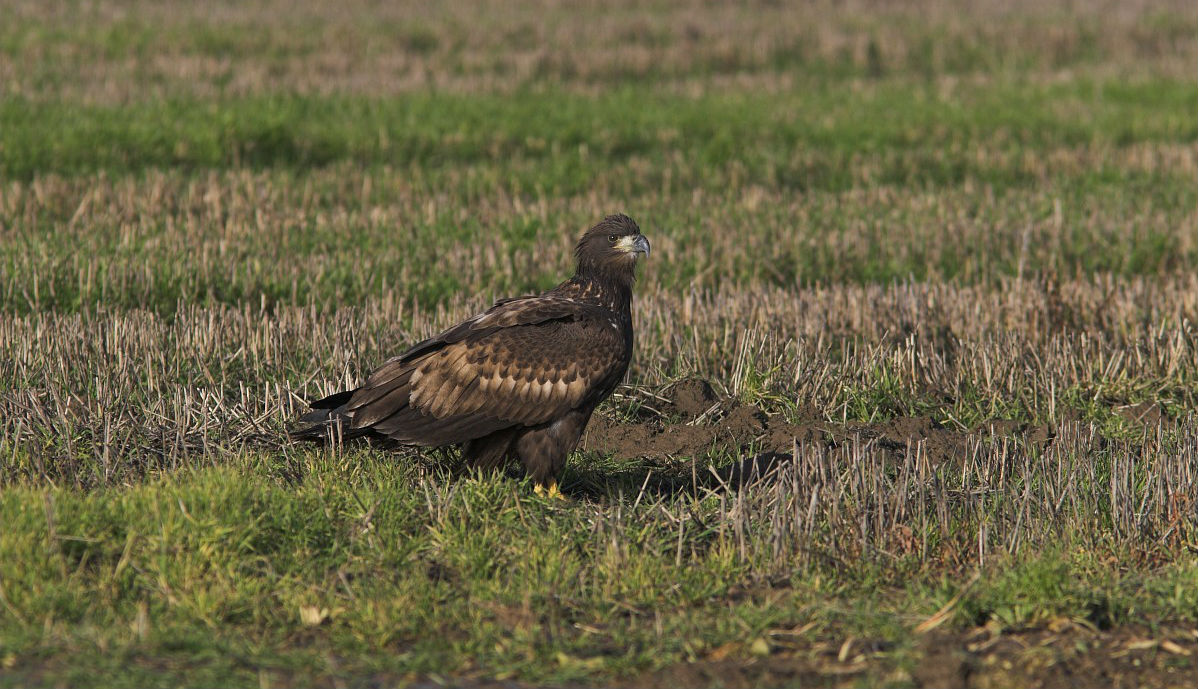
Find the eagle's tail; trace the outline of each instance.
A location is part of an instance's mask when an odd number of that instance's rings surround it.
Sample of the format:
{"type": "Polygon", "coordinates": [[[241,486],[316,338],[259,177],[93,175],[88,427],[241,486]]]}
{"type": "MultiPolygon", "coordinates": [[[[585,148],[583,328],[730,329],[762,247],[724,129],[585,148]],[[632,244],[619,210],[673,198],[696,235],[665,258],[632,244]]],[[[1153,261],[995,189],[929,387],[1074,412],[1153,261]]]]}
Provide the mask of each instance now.
{"type": "Polygon", "coordinates": [[[288,435],[292,440],[301,440],[321,442],[332,439],[345,440],[364,436],[370,433],[370,429],[350,429],[346,423],[345,407],[356,390],[349,390],[340,392],[310,403],[311,410],[300,417],[298,422],[308,425],[289,430],[288,435]]]}

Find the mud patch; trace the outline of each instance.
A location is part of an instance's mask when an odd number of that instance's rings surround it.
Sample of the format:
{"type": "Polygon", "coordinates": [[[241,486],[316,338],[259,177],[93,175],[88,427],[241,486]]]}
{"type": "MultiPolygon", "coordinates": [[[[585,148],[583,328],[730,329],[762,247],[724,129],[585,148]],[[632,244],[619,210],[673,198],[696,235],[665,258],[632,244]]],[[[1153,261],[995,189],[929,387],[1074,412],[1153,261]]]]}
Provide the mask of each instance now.
{"type": "Polygon", "coordinates": [[[679,381],[656,393],[649,394],[644,406],[653,410],[651,415],[636,422],[620,422],[598,415],[593,416],[582,438],[580,449],[609,454],[621,459],[666,459],[702,454],[721,449],[737,449],[751,443],[766,431],[767,416],[755,407],[720,398],[709,383],[700,379],[692,378],[679,381]]]}
{"type": "Polygon", "coordinates": [[[582,440],[580,449],[612,455],[618,459],[639,459],[662,460],[706,454],[715,451],[753,452],[775,459],[790,455],[796,445],[820,444],[830,447],[852,442],[875,442],[881,448],[898,456],[917,447],[935,464],[963,457],[968,434],[946,428],[929,417],[904,417],[877,424],[853,423],[844,424],[822,421],[814,409],[802,410],[812,419],[789,423],[776,416],[768,416],[755,406],[728,399],[720,399],[710,384],[699,379],[685,379],[651,395],[653,415],[634,422],[622,422],[599,416],[593,417],[582,440]]]}
{"type": "Polygon", "coordinates": [[[701,659],[634,678],[626,686],[661,687],[693,687],[704,686],[749,687],[792,686],[839,687],[897,685],[930,689],[1011,687],[1016,686],[1041,688],[1106,686],[1192,687],[1198,672],[1198,637],[1190,630],[1153,630],[1131,626],[1102,631],[1063,621],[1046,628],[999,632],[984,627],[954,631],[938,630],[917,640],[901,665],[896,659],[891,643],[849,638],[814,639],[791,645],[728,644],[711,650],[701,659]]]}
{"type": "Polygon", "coordinates": [[[738,449],[751,443],[765,428],[765,415],[753,408],[739,408],[735,414],[710,424],[664,424],[660,422],[637,423],[633,424],[615,422],[602,417],[593,417],[583,438],[581,449],[609,454],[624,459],[666,459],[683,456],[692,456],[720,449],[738,449]]]}

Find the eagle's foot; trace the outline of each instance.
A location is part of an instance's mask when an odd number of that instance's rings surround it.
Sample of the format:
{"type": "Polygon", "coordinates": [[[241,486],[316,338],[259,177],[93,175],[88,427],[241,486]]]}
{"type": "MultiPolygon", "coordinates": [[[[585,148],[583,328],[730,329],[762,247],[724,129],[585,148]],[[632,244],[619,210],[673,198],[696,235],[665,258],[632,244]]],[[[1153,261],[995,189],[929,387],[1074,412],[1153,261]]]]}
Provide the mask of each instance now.
{"type": "Polygon", "coordinates": [[[556,481],[551,480],[544,484],[537,483],[534,487],[534,492],[537,496],[564,501],[565,497],[560,491],[556,481]]]}

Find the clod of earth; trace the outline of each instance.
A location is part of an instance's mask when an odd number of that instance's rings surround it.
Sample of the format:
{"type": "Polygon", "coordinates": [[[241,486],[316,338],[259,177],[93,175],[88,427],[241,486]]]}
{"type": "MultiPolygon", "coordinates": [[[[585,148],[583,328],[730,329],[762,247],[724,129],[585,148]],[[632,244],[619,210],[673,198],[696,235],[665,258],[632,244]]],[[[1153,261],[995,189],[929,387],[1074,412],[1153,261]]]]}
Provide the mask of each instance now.
{"type": "Polygon", "coordinates": [[[707,454],[714,449],[730,450],[748,457],[742,470],[762,471],[767,465],[790,458],[795,445],[821,444],[830,448],[852,441],[871,441],[898,459],[918,447],[933,465],[962,460],[971,438],[1012,437],[1021,434],[1028,442],[1042,447],[1054,437],[1048,426],[1031,426],[1016,421],[996,419],[967,432],[951,429],[929,417],[899,417],[876,423],[852,422],[844,423],[812,418],[789,422],[777,415],[768,415],[755,405],[720,397],[708,381],[690,377],[666,387],[660,394],[649,394],[645,407],[652,410],[633,423],[596,415],[591,421],[583,437],[581,449],[614,456],[618,459],[666,460],[707,454]]]}

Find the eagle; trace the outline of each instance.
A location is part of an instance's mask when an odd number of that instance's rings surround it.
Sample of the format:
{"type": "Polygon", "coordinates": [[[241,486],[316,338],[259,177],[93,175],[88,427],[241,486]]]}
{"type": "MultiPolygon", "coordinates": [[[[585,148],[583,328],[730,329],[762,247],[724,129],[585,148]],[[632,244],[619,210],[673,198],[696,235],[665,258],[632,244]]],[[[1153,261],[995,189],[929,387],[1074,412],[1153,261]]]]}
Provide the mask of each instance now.
{"type": "Polygon", "coordinates": [[[575,249],[575,275],[540,295],[501,299],[489,308],[383,362],[358,388],[339,392],[310,403],[311,410],[298,419],[306,425],[290,432],[293,439],[320,441],[330,438],[376,437],[403,445],[430,447],[461,445],[466,464],[483,470],[499,468],[516,457],[538,492],[560,497],[556,482],[598,404],[608,397],[624,377],[633,353],[632,293],[638,259],[650,253],[650,244],[630,216],[614,213],[584,232],[575,249]]]}

